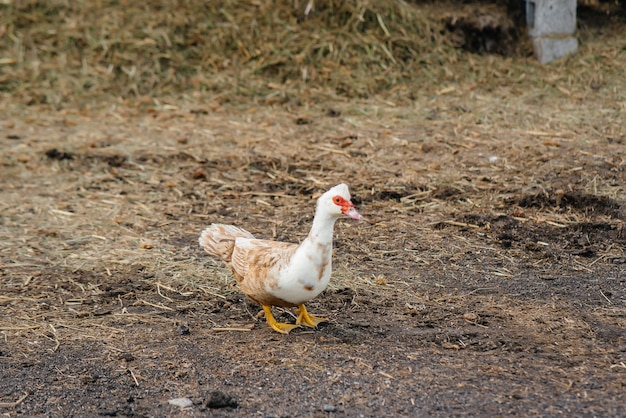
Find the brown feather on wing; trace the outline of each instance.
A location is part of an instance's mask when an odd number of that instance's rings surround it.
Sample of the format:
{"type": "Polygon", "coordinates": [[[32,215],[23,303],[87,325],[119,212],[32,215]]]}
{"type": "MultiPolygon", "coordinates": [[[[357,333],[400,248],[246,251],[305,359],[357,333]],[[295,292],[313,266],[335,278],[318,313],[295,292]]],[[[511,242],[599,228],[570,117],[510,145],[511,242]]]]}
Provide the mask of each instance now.
{"type": "Polygon", "coordinates": [[[287,266],[293,255],[298,248],[298,244],[253,239],[255,240],[238,240],[233,251],[230,266],[235,277],[244,292],[253,299],[260,303],[270,304],[278,306],[290,306],[278,301],[268,293],[268,289],[275,289],[278,285],[277,277],[280,270],[287,266]]]}

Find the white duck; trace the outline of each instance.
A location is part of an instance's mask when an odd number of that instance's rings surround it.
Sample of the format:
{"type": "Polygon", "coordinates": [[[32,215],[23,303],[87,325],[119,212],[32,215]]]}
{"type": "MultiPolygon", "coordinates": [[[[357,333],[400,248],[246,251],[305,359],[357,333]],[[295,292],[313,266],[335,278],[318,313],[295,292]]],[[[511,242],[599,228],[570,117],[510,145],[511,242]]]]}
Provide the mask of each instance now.
{"type": "Polygon", "coordinates": [[[313,328],[328,319],[313,316],[307,312],[304,303],[316,297],[327,287],[331,276],[332,264],[332,248],[333,232],[335,221],[343,215],[358,220],[362,217],[354,208],[347,185],[339,183],[318,198],[316,211],[310,233],[300,245],[296,244],[257,239],[249,232],[231,225],[212,224],[200,234],[199,245],[210,254],[218,257],[230,267],[239,285],[245,294],[263,307],[268,324],[276,331],[286,334],[301,324],[313,328]],[[271,312],[271,306],[290,307],[298,306],[296,325],[277,322],[271,312]]]}

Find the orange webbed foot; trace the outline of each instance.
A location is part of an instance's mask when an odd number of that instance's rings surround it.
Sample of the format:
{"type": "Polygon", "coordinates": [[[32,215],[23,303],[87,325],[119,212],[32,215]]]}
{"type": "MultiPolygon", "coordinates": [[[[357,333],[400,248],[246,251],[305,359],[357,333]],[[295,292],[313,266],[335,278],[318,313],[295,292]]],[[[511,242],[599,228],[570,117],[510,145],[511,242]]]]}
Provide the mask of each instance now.
{"type": "Polygon", "coordinates": [[[273,315],[271,311],[271,307],[267,305],[263,305],[263,309],[265,313],[267,323],[271,328],[280,333],[284,334],[288,334],[292,330],[299,327],[299,325],[295,325],[291,324],[277,322],[273,315]]]}
{"type": "Polygon", "coordinates": [[[316,317],[316,316],[309,314],[304,305],[305,304],[301,304],[296,311],[299,315],[295,323],[299,325],[301,324],[311,328],[316,328],[320,322],[328,322],[327,318],[316,317]]]}

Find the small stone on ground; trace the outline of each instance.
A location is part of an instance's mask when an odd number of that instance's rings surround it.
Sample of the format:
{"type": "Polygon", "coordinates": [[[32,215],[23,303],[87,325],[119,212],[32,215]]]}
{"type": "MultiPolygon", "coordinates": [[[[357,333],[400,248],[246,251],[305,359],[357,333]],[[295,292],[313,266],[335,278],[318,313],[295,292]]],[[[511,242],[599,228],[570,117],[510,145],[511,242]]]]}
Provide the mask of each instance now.
{"type": "Polygon", "coordinates": [[[169,404],[177,406],[181,408],[185,408],[193,406],[193,402],[191,399],[187,398],[176,398],[174,399],[169,399],[168,402],[169,404]]]}
{"type": "Polygon", "coordinates": [[[333,405],[329,404],[324,404],[323,407],[324,412],[336,412],[337,408],[333,405]]]}

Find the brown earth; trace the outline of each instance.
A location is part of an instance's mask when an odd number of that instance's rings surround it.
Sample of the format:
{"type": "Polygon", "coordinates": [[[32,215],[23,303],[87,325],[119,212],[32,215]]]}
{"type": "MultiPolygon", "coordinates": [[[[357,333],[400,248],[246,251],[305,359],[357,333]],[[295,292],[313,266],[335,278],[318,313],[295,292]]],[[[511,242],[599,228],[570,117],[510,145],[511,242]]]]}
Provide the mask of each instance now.
{"type": "MultiPolygon", "coordinates": [[[[208,100],[203,95],[130,101],[114,99],[91,106],[26,105],[4,93],[0,107],[0,407],[4,416],[278,416],[626,416],[626,128],[626,79],[614,75],[626,68],[623,27],[613,31],[585,32],[580,53],[552,66],[540,67],[532,59],[460,55],[453,69],[468,68],[446,84],[399,88],[406,100],[328,98],[310,103],[305,95],[284,101],[226,105],[208,100]],[[308,305],[311,312],[331,319],[317,330],[297,329],[287,336],[274,333],[265,323],[258,307],[241,295],[227,269],[198,249],[197,235],[210,222],[234,223],[260,237],[299,242],[310,227],[316,196],[339,181],[348,183],[364,221],[341,220],[336,227],[334,274],[329,289],[308,305]],[[192,405],[182,408],[167,402],[177,398],[190,398],[192,405]]],[[[292,311],[275,309],[279,320],[294,321],[292,311]]]]}
{"type": "MultiPolygon", "coordinates": [[[[370,105],[336,108],[333,116],[322,110],[219,110],[206,113],[180,109],[154,110],[146,116],[120,110],[98,115],[45,112],[4,121],[2,213],[2,329],[0,393],[5,404],[27,396],[18,406],[2,408],[10,416],[170,416],[206,416],[557,415],[617,416],[624,413],[623,391],[626,382],[625,301],[624,134],[580,132],[580,126],[533,129],[477,125],[457,130],[454,124],[468,118],[455,102],[471,108],[472,97],[434,99],[455,117],[435,118],[424,108],[378,110],[370,105]],[[315,195],[338,181],[348,181],[366,222],[341,221],[336,228],[335,277],[330,288],[309,305],[311,310],[332,320],[317,330],[297,330],[285,337],[270,330],[233,284],[228,271],[200,251],[196,242],[200,229],[214,221],[238,224],[263,237],[294,241],[304,238],[311,221],[315,195]],[[182,411],[167,400],[189,397],[194,405],[182,411]]],[[[278,315],[293,322],[291,312],[278,315]]]]}

